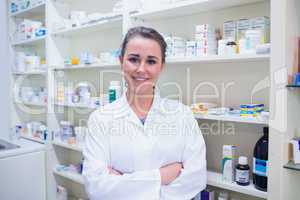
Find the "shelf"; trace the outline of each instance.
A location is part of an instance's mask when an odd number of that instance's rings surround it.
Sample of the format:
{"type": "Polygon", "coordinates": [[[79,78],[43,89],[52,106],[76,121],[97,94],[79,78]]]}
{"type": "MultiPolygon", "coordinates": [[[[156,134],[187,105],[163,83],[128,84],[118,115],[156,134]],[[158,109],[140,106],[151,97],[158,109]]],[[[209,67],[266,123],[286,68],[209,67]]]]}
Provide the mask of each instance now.
{"type": "Polygon", "coordinates": [[[44,102],[33,102],[19,101],[18,100],[14,102],[17,104],[22,104],[30,106],[34,106],[45,107],[47,104],[44,102]]]}
{"type": "Polygon", "coordinates": [[[198,119],[214,120],[221,121],[235,122],[240,123],[257,124],[268,125],[268,120],[264,119],[261,117],[243,117],[236,115],[220,115],[198,114],[194,114],[195,118],[198,119]]]}
{"type": "Polygon", "coordinates": [[[21,45],[37,45],[42,43],[45,42],[45,38],[48,36],[46,34],[45,36],[41,36],[33,39],[29,39],[25,40],[12,42],[13,47],[14,46],[21,45]]]}
{"type": "Polygon", "coordinates": [[[55,103],[56,106],[60,106],[74,108],[90,109],[96,109],[98,108],[91,107],[87,105],[83,104],[67,104],[59,103],[55,103]]]}
{"type": "Polygon", "coordinates": [[[300,85],[288,85],[285,87],[290,88],[300,88],[300,85]]]}
{"type": "Polygon", "coordinates": [[[294,170],[296,171],[300,171],[300,164],[295,164],[291,161],[285,165],[284,164],[284,168],[294,170]]]}
{"type": "Polygon", "coordinates": [[[228,56],[210,55],[201,57],[179,58],[167,58],[166,61],[167,64],[184,64],[203,63],[224,63],[243,62],[250,62],[265,61],[269,61],[270,57],[270,55],[262,55],[250,54],[248,55],[236,55],[228,56]]]}
{"type": "Polygon", "coordinates": [[[247,186],[242,186],[235,184],[237,183],[226,182],[222,180],[222,174],[214,172],[208,171],[207,174],[207,183],[208,185],[224,189],[232,191],[239,193],[246,194],[248,195],[257,197],[267,199],[267,192],[264,192],[256,189],[253,184],[252,182],[247,186]]]}
{"type": "Polygon", "coordinates": [[[114,67],[112,68],[119,67],[120,69],[120,64],[118,63],[99,63],[99,64],[83,65],[76,65],[61,67],[53,67],[54,70],[65,70],[82,69],[92,69],[109,68],[114,67]]]}
{"type": "MultiPolygon", "coordinates": [[[[266,199],[267,197],[267,192],[260,191],[256,189],[252,183],[248,186],[240,186],[235,183],[227,182],[226,182],[222,180],[222,176],[220,173],[212,172],[208,171],[207,175],[208,179],[207,184],[211,186],[217,187],[228,190],[236,192],[266,199]]],[[[59,171],[56,169],[54,169],[53,172],[56,175],[63,177],[72,181],[80,184],[84,184],[84,180],[82,175],[77,173],[65,171],[59,171]]]]}
{"type": "Polygon", "coordinates": [[[45,14],[45,1],[43,1],[33,6],[31,6],[23,10],[18,11],[14,13],[10,13],[11,18],[12,17],[25,18],[29,18],[35,16],[39,16],[45,14]]]}
{"type": "Polygon", "coordinates": [[[58,36],[60,35],[69,36],[73,36],[80,35],[93,32],[97,32],[105,29],[109,29],[119,27],[121,31],[122,27],[122,20],[123,16],[120,14],[119,14],[106,19],[102,20],[98,22],[91,23],[89,24],[71,28],[59,30],[60,31],[55,31],[51,34],[58,36]]]}
{"type": "Polygon", "coordinates": [[[47,143],[46,142],[46,141],[36,137],[33,137],[22,135],[19,137],[29,140],[43,144],[47,143]]]}
{"type": "Polygon", "coordinates": [[[20,72],[15,72],[17,71],[11,73],[14,75],[45,75],[48,73],[45,71],[34,71],[20,72]]]}
{"type": "MultiPolygon", "coordinates": [[[[229,62],[227,63],[240,62],[250,62],[265,61],[269,61],[270,56],[268,55],[241,55],[229,56],[225,56],[211,55],[213,56],[183,58],[167,58],[166,60],[166,64],[187,64],[208,63],[224,63],[229,62]]],[[[86,69],[91,69],[112,68],[120,68],[120,63],[116,62],[117,63],[106,63],[86,65],[76,65],[61,67],[52,67],[52,69],[57,70],[65,70],[86,69]]]]}
{"type": "Polygon", "coordinates": [[[131,17],[137,18],[145,20],[153,19],[157,19],[172,18],[195,14],[196,13],[205,12],[214,10],[218,10],[231,7],[242,5],[250,4],[265,1],[263,0],[186,0],[184,1],[180,1],[176,3],[163,5],[158,5],[159,7],[158,9],[146,10],[139,11],[136,13],[131,15],[131,17]]]}
{"type": "Polygon", "coordinates": [[[65,148],[76,151],[81,152],[82,152],[83,148],[82,145],[77,144],[73,145],[71,145],[65,142],[57,140],[53,140],[52,143],[54,145],[65,148]]]}
{"type": "Polygon", "coordinates": [[[56,168],[55,170],[54,168],[53,173],[56,175],[60,176],[79,184],[84,184],[84,180],[82,175],[78,173],[71,172],[65,171],[58,171],[56,168]]]}

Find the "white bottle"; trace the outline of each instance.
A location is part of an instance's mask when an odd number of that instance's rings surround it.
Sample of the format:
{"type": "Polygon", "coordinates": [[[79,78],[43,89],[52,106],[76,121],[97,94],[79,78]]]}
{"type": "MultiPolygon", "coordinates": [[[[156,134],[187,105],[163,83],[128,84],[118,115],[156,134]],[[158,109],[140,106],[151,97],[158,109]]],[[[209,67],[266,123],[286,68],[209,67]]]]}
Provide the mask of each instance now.
{"type": "Polygon", "coordinates": [[[218,198],[218,200],[228,200],[229,199],[228,196],[229,196],[227,192],[220,192],[218,198]]]}
{"type": "Polygon", "coordinates": [[[67,200],[68,198],[68,193],[66,188],[62,186],[58,185],[57,187],[57,191],[56,198],[58,200],[67,200]]]}
{"type": "Polygon", "coordinates": [[[111,103],[117,99],[120,98],[121,94],[121,88],[120,81],[112,81],[110,82],[109,91],[109,103],[111,103]]]}

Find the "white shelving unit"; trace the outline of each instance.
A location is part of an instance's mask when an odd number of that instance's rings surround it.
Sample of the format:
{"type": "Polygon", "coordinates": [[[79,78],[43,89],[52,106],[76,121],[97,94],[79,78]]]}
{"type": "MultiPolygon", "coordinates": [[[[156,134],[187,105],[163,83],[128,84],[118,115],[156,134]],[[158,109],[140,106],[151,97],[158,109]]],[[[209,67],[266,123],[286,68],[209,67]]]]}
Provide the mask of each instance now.
{"type": "Polygon", "coordinates": [[[99,20],[99,22],[96,22],[80,26],[76,27],[68,28],[53,32],[52,34],[56,36],[62,35],[67,36],[72,36],[77,35],[94,32],[97,32],[105,29],[116,28],[116,27],[122,29],[122,19],[123,17],[120,13],[119,15],[115,15],[108,18],[107,19],[99,20]]]}
{"type": "Polygon", "coordinates": [[[46,142],[46,141],[36,137],[31,137],[23,135],[21,135],[21,138],[28,139],[29,140],[43,144],[47,143],[46,142]]]}
{"type": "MultiPolygon", "coordinates": [[[[241,18],[249,18],[261,16],[270,16],[270,0],[191,0],[179,1],[173,4],[162,5],[148,9],[139,9],[135,12],[130,12],[129,4],[135,4],[137,1],[124,1],[126,9],[122,12],[111,16],[106,19],[92,23],[67,29],[55,30],[53,24],[66,18],[72,10],[83,10],[89,13],[97,11],[107,13],[111,12],[114,1],[107,0],[99,2],[95,0],[84,1],[54,0],[47,0],[46,2],[19,12],[11,14],[11,18],[25,18],[38,15],[45,15],[45,21],[49,32],[46,36],[28,40],[11,42],[12,48],[42,46],[49,70],[46,72],[13,72],[12,75],[45,75],[47,80],[48,98],[48,104],[35,104],[20,102],[30,106],[43,106],[47,108],[46,122],[49,128],[49,133],[59,129],[59,122],[63,120],[73,121],[75,125],[85,126],[88,115],[87,113],[76,113],[73,108],[87,109],[89,112],[94,109],[84,105],[71,104],[56,104],[56,85],[58,80],[78,82],[86,80],[96,85],[97,93],[102,86],[94,70],[111,70],[120,71],[119,63],[101,63],[89,65],[82,65],[64,66],[64,59],[74,56],[79,57],[81,52],[91,52],[97,55],[101,52],[114,50],[120,46],[123,37],[129,27],[136,25],[152,26],[163,33],[169,31],[180,36],[192,38],[194,26],[198,24],[210,23],[222,28],[222,23],[229,20],[237,20],[241,18]]],[[[226,100],[226,106],[238,106],[238,102],[249,103],[251,99],[248,95],[257,83],[270,75],[270,55],[257,55],[214,56],[176,58],[167,58],[167,67],[162,78],[161,83],[178,79],[186,91],[201,81],[212,81],[218,88],[222,83],[235,82],[234,88],[230,90],[231,94],[222,98],[226,100]],[[185,83],[184,73],[188,67],[190,82],[185,83]]],[[[51,147],[48,152],[47,174],[48,188],[47,196],[49,200],[55,199],[57,182],[53,175],[63,177],[81,185],[84,183],[81,175],[56,170],[56,165],[63,161],[77,162],[81,159],[73,155],[82,153],[82,146],[72,145],[56,140],[48,143],[51,147]]],[[[221,148],[219,143],[225,143],[224,138],[218,138],[218,144],[211,142],[209,137],[205,137],[209,141],[208,152],[215,154],[208,156],[208,172],[208,185],[238,193],[266,199],[268,194],[255,189],[253,185],[244,187],[221,181],[221,174],[213,171],[220,171],[218,167],[209,169],[221,163],[211,159],[219,159],[221,152],[214,151],[221,148]]],[[[247,134],[251,132],[258,132],[257,127],[270,124],[268,120],[257,118],[247,118],[236,116],[196,115],[194,116],[200,123],[205,120],[231,122],[242,124],[243,130],[237,128],[237,143],[241,142],[240,146],[251,146],[245,143],[253,143],[259,138],[259,134],[247,134]],[[247,135],[238,136],[244,129],[247,135]]],[[[264,101],[267,107],[269,106],[269,89],[267,88],[252,98],[264,101]]],[[[184,93],[184,103],[191,104],[189,100],[190,93],[184,93]]],[[[113,75],[103,77],[111,80],[117,79],[113,75]]],[[[250,157],[249,150],[240,149],[250,157]]],[[[107,88],[107,83],[103,83],[103,88],[107,88]]],[[[78,185],[72,189],[77,190],[78,185]]],[[[164,94],[168,93],[165,88],[164,94]]]]}
{"type": "Polygon", "coordinates": [[[35,37],[37,38],[30,39],[19,41],[13,41],[12,44],[13,46],[24,45],[35,45],[40,44],[44,42],[45,42],[45,40],[47,36],[41,36],[39,37],[35,37]]]}
{"type": "Polygon", "coordinates": [[[45,5],[46,5],[45,1],[40,1],[38,2],[34,5],[32,5],[25,9],[17,11],[18,12],[10,13],[11,18],[12,17],[27,18],[32,16],[35,15],[41,15],[45,13],[45,5]]]}
{"type": "Polygon", "coordinates": [[[267,119],[260,117],[243,117],[235,115],[221,115],[203,114],[195,114],[195,118],[198,119],[215,120],[220,121],[224,121],[240,123],[255,124],[268,125],[268,123],[269,123],[267,119]]]}
{"type": "Polygon", "coordinates": [[[84,181],[82,175],[78,174],[79,173],[75,173],[64,171],[58,171],[57,169],[53,169],[53,173],[58,176],[65,178],[79,184],[83,185],[84,183],[84,181]]]}
{"type": "MultiPolygon", "coordinates": [[[[29,102],[20,100],[19,92],[21,87],[46,87],[47,83],[47,71],[30,71],[20,72],[16,65],[22,61],[16,59],[18,52],[22,52],[27,55],[34,55],[42,57],[40,58],[45,58],[47,53],[46,50],[47,33],[45,36],[35,37],[31,36],[31,39],[20,40],[16,35],[19,24],[25,20],[33,20],[45,23],[46,19],[45,13],[46,11],[46,3],[49,0],[43,0],[35,1],[35,4],[30,4],[28,8],[12,13],[10,11],[10,0],[4,0],[7,1],[8,15],[9,45],[10,45],[8,50],[10,54],[9,60],[11,59],[10,73],[11,91],[11,102],[10,106],[11,116],[11,122],[10,126],[13,130],[18,125],[27,126],[28,123],[35,122],[40,122],[47,127],[47,102],[29,102]]],[[[50,134],[47,135],[47,140],[44,140],[38,137],[31,136],[31,133],[25,134],[21,133],[20,137],[44,145],[46,149],[48,139],[50,134]]],[[[24,57],[23,62],[24,71],[32,67],[27,68],[27,64],[31,61],[26,62],[24,57]]]]}
{"type": "Polygon", "coordinates": [[[238,63],[249,62],[268,61],[270,57],[269,55],[253,55],[249,54],[251,55],[244,55],[224,56],[212,55],[201,57],[196,57],[176,58],[167,58],[166,64],[191,64],[196,63],[194,64],[211,63],[231,63],[240,62],[238,63]]]}
{"type": "Polygon", "coordinates": [[[53,67],[54,70],[67,70],[84,69],[93,69],[110,68],[120,68],[120,64],[118,63],[99,63],[99,64],[83,65],[75,65],[60,67],[53,67]]]}
{"type": "Polygon", "coordinates": [[[148,9],[132,14],[131,17],[144,19],[155,19],[168,18],[184,16],[189,15],[196,14],[200,12],[205,12],[223,9],[236,6],[249,4],[259,2],[263,0],[188,0],[186,1],[178,1],[177,3],[171,4],[166,4],[162,6],[161,5],[156,8],[148,9]]]}
{"type": "Polygon", "coordinates": [[[46,77],[47,73],[46,71],[33,71],[21,72],[17,72],[15,71],[11,73],[14,75],[45,75],[46,77]]]}
{"type": "Polygon", "coordinates": [[[82,152],[83,148],[83,146],[79,144],[76,144],[72,145],[62,141],[58,140],[53,140],[52,143],[53,144],[57,146],[69,149],[80,152],[82,152]]]}
{"type": "Polygon", "coordinates": [[[31,106],[36,106],[43,107],[47,106],[47,104],[43,102],[34,102],[20,101],[15,101],[16,104],[21,104],[31,106]]]}
{"type": "Polygon", "coordinates": [[[267,192],[265,192],[255,189],[255,188],[252,182],[251,183],[250,185],[246,186],[241,186],[234,183],[227,182],[222,180],[222,174],[210,171],[208,171],[207,176],[207,184],[213,186],[220,188],[226,189],[232,191],[241,193],[265,199],[267,198],[267,192]]]}

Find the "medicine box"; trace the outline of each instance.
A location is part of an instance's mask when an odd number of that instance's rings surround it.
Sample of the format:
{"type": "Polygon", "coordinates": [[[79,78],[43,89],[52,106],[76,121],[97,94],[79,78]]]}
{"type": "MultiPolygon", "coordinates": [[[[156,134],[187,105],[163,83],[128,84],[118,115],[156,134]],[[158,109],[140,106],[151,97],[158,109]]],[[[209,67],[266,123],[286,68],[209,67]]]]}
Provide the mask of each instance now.
{"type": "Polygon", "coordinates": [[[222,162],[222,178],[224,181],[233,182],[234,182],[235,172],[235,168],[237,161],[237,147],[233,145],[223,145],[222,162]]]}

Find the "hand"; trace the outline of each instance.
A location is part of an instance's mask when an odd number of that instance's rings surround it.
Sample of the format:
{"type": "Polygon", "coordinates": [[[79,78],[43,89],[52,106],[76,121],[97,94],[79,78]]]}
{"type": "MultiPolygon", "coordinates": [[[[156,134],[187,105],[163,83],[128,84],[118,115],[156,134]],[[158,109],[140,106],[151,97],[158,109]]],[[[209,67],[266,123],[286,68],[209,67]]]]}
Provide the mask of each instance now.
{"type": "Polygon", "coordinates": [[[163,185],[167,185],[174,181],[180,174],[182,169],[183,169],[183,164],[181,162],[178,162],[170,164],[164,166],[160,168],[161,180],[161,184],[163,185]]]}
{"type": "Polygon", "coordinates": [[[108,168],[109,172],[109,174],[119,175],[123,175],[124,174],[116,170],[109,166],[108,168]]]}

